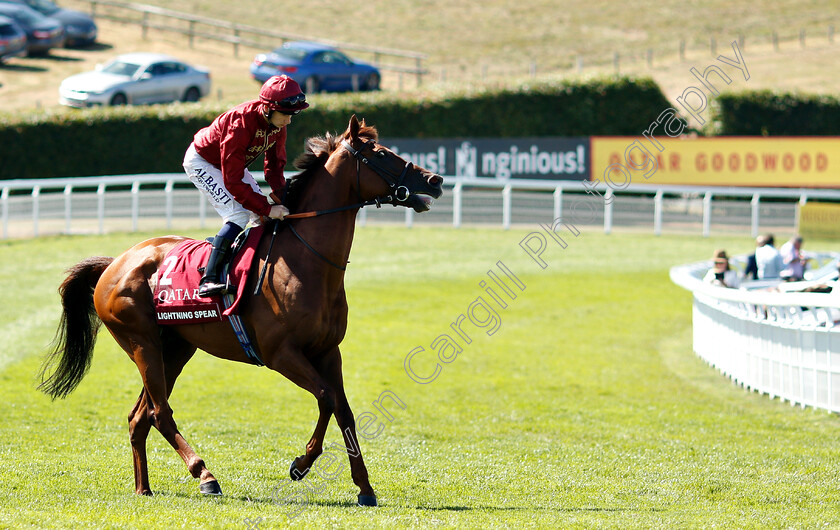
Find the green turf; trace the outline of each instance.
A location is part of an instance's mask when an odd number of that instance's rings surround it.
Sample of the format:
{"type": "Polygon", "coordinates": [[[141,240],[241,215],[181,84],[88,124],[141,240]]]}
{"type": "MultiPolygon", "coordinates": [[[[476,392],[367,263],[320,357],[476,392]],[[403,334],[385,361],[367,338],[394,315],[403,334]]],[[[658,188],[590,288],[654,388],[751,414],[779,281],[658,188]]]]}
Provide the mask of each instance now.
{"type": "MultiPolygon", "coordinates": [[[[69,399],[53,403],[34,389],[34,377],[59,315],[56,290],[64,268],[89,255],[113,255],[150,234],[47,238],[0,243],[0,291],[6,295],[0,318],[0,527],[133,528],[247,528],[250,522],[266,528],[519,527],[801,528],[840,525],[837,445],[840,423],[835,415],[797,408],[739,389],[693,355],[690,340],[690,295],[668,281],[669,266],[708,258],[717,246],[736,254],[750,250],[750,238],[713,238],[586,233],[546,249],[544,271],[518,247],[529,230],[367,227],[358,231],[347,279],[351,323],[343,346],[346,388],[355,413],[377,411],[371,403],[384,391],[394,392],[406,406],[387,408],[394,415],[379,437],[361,444],[381,507],[364,509],[353,505],[357,491],[346,470],[334,481],[313,476],[311,504],[276,504],[271,495],[285,481],[290,460],[301,452],[316,419],[315,399],[274,372],[197,355],[180,378],[171,402],[179,427],[222,484],[224,498],[203,498],[177,455],[155,431],[148,441],[153,498],[135,497],[126,418],[141,385],[136,369],[105,332],[101,333],[90,373],[69,399]],[[492,336],[470,323],[463,326],[473,341],[429,385],[416,384],[403,371],[404,357],[417,346],[425,347],[412,364],[418,373],[431,374],[435,360],[429,344],[480,296],[495,305],[478,284],[500,259],[526,286],[504,310],[494,305],[502,324],[492,336]]],[[[334,422],[328,431],[327,444],[341,440],[334,422]]],[[[810,250],[828,250],[827,245],[808,241],[810,250]]]]}

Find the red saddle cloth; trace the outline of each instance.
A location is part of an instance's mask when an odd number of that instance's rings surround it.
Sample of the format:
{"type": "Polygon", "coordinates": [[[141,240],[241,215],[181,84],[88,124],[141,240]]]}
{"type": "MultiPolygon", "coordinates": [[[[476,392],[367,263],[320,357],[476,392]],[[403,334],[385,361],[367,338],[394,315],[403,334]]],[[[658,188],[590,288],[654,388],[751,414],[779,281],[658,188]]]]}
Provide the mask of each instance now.
{"type": "Polygon", "coordinates": [[[255,253],[263,230],[261,226],[251,229],[241,249],[235,255],[229,269],[230,284],[236,287],[236,294],[234,300],[227,309],[223,309],[221,295],[207,298],[198,296],[198,289],[202,273],[199,271],[207,262],[212,246],[208,241],[185,240],[174,247],[165,257],[157,273],[157,280],[154,294],[156,315],[158,323],[164,325],[221,321],[237,311],[244,292],[255,253]]]}

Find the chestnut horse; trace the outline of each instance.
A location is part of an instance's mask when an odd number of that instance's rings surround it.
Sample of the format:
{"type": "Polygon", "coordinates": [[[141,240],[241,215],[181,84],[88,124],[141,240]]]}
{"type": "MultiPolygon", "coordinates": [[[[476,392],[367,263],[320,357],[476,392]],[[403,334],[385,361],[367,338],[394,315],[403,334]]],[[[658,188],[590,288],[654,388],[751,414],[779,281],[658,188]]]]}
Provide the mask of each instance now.
{"type": "MultiPolygon", "coordinates": [[[[353,117],[343,135],[310,138],[295,165],[303,171],[290,182],[286,203],[293,212],[307,212],[282,223],[273,246],[266,236],[259,244],[254,266],[270,271],[261,285],[252,273],[240,315],[258,354],[267,367],[278,372],[315,396],[320,414],[304,454],[294,459],[290,468],[291,479],[301,480],[320,454],[329,419],[334,414],[348,448],[358,448],[354,419],[343,386],[340,346],[346,331],[348,310],[344,286],[344,269],[351,249],[357,211],[366,203],[388,203],[425,211],[442,193],[442,177],[409,163],[378,143],[376,130],[353,117]]],[[[229,322],[159,326],[156,320],[153,296],[157,272],[166,253],[185,238],[168,236],[143,241],[116,258],[92,257],[73,266],[59,289],[64,309],[54,349],[45,362],[39,388],[52,397],[65,397],[78,386],[89,367],[100,320],[136,365],[144,385],[128,419],[137,495],[152,495],[147,468],[146,439],[153,425],[184,460],[193,478],[199,478],[201,493],[221,495],[220,485],[177,428],[168,400],[177,377],[198,348],[221,359],[250,363],[229,322]]],[[[353,482],[361,489],[357,498],[360,505],[377,505],[360,449],[348,451],[353,482]]]]}

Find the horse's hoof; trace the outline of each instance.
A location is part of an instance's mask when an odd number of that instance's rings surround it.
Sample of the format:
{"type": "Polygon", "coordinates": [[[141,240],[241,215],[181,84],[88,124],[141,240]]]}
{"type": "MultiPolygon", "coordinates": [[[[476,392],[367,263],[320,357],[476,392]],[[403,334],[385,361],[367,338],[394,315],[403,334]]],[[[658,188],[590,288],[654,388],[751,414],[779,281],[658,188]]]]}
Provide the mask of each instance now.
{"type": "Polygon", "coordinates": [[[377,500],[375,495],[363,495],[359,494],[358,497],[358,506],[377,506],[377,500]]]}
{"type": "Polygon", "coordinates": [[[145,489],[147,490],[140,490],[136,491],[137,496],[138,495],[145,496],[153,496],[153,492],[151,490],[145,489]]]}
{"type": "Polygon", "coordinates": [[[290,466],[289,471],[291,480],[296,481],[302,480],[309,472],[309,468],[301,472],[297,469],[296,464],[300,458],[297,456],[290,466]]]}
{"type": "Polygon", "coordinates": [[[222,495],[222,491],[219,484],[216,480],[213,480],[200,484],[200,493],[207,495],[213,495],[220,496],[222,495]]]}

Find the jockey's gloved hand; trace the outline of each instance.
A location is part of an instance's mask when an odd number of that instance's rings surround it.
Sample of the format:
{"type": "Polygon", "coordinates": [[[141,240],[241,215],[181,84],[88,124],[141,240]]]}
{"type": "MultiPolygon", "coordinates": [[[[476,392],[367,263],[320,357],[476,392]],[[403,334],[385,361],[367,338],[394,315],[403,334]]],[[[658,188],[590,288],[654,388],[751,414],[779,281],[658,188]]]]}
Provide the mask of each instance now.
{"type": "Polygon", "coordinates": [[[289,210],[285,206],[281,205],[272,205],[270,210],[269,217],[275,219],[280,219],[282,220],[285,216],[289,214],[289,210]]]}

